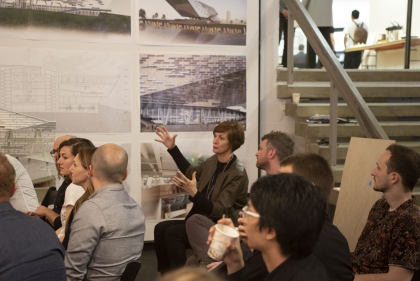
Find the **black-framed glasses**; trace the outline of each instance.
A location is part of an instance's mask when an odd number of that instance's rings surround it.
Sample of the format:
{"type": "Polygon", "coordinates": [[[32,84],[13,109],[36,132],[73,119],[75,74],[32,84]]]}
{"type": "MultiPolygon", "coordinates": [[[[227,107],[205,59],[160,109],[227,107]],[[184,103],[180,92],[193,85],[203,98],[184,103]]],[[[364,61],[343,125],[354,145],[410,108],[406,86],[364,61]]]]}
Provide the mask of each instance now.
{"type": "Polygon", "coordinates": [[[55,158],[54,155],[56,153],[58,153],[58,149],[54,149],[50,151],[50,155],[55,158]]]}

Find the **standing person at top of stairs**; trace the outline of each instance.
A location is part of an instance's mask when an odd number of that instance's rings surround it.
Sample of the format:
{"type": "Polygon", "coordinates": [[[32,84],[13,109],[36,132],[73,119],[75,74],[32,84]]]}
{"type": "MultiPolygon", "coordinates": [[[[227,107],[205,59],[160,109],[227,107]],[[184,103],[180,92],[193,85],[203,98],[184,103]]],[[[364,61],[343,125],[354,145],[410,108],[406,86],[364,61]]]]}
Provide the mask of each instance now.
{"type": "MultiPolygon", "coordinates": [[[[330,47],[333,48],[330,35],[333,24],[332,5],[332,0],[302,0],[302,4],[307,10],[309,14],[314,21],[320,31],[330,47]]],[[[308,68],[316,68],[316,55],[314,50],[308,40],[307,45],[307,64],[308,68]]]]}

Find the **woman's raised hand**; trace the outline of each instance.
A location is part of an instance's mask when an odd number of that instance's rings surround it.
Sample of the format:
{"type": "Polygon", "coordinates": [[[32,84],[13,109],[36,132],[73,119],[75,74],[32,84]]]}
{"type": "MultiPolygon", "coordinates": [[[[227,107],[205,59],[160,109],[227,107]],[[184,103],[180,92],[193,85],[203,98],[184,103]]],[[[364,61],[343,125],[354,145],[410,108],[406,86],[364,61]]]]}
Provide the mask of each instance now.
{"type": "Polygon", "coordinates": [[[176,134],[175,133],[172,137],[169,133],[166,128],[167,127],[162,126],[158,126],[160,127],[157,127],[155,133],[161,138],[159,139],[155,139],[155,141],[159,142],[165,145],[168,149],[173,149],[171,148],[175,147],[175,140],[178,135],[176,134]]]}

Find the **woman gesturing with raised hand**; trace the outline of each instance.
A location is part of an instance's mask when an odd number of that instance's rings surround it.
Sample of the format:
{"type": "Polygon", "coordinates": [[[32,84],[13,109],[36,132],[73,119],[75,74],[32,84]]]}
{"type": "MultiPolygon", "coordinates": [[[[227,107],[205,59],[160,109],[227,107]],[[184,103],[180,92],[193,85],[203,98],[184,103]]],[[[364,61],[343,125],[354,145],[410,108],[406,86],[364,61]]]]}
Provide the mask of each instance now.
{"type": "MultiPolygon", "coordinates": [[[[170,220],[161,222],[156,225],[154,232],[155,245],[158,262],[158,270],[162,274],[171,269],[183,266],[186,261],[186,248],[191,248],[186,231],[185,223],[191,216],[196,214],[204,216],[215,222],[221,218],[223,214],[235,221],[237,220],[239,212],[246,203],[246,197],[248,186],[248,178],[244,167],[234,153],[245,141],[243,126],[236,122],[223,122],[214,128],[213,135],[212,149],[215,154],[198,166],[192,166],[182,154],[174,142],[178,134],[171,136],[165,127],[161,126],[156,129],[156,133],[159,137],[156,141],[161,143],[167,147],[179,170],[178,176],[173,178],[173,184],[182,189],[189,194],[193,206],[185,220],[170,220]]],[[[205,235],[203,243],[205,244],[207,237],[205,235]]]]}
{"type": "Polygon", "coordinates": [[[160,138],[161,139],[156,139],[154,140],[163,144],[169,149],[171,149],[175,147],[175,140],[178,135],[176,134],[175,134],[172,136],[171,136],[166,128],[167,127],[161,126],[159,128],[158,126],[155,132],[160,138]]]}

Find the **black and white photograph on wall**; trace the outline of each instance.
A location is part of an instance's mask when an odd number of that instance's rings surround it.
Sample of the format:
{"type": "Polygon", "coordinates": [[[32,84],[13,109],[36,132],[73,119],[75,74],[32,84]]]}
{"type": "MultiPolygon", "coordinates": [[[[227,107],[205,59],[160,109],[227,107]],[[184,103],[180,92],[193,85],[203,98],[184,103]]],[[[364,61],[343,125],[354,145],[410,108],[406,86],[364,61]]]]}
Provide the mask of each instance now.
{"type": "MultiPolygon", "coordinates": [[[[177,219],[186,217],[192,207],[193,203],[189,201],[189,197],[187,193],[173,184],[172,177],[177,176],[178,168],[173,159],[163,144],[156,142],[140,143],[141,165],[141,206],[147,220],[154,220],[177,219]]],[[[181,139],[182,135],[176,140],[176,144],[187,161],[193,166],[197,166],[203,163],[214,154],[212,151],[212,137],[209,131],[208,136],[198,139],[194,138],[188,139],[181,139]]],[[[235,154],[241,162],[247,169],[246,149],[238,149],[235,154]]]]}
{"type": "Polygon", "coordinates": [[[39,40],[54,40],[88,42],[115,43],[131,43],[131,0],[53,0],[0,0],[0,38],[28,39],[39,40]]]}
{"type": "Polygon", "coordinates": [[[169,55],[141,54],[139,58],[140,70],[140,106],[141,132],[152,132],[160,125],[165,125],[171,132],[202,131],[212,131],[216,125],[224,121],[238,121],[246,128],[246,56],[203,55],[169,55]]]}
{"type": "Polygon", "coordinates": [[[225,45],[246,46],[247,0],[139,0],[139,43],[147,45],[166,44],[193,44],[216,45],[225,45]]]}
{"type": "Polygon", "coordinates": [[[55,133],[127,133],[131,131],[131,106],[132,102],[131,87],[131,63],[132,57],[130,53],[114,52],[95,52],[51,49],[23,48],[0,48],[0,94],[0,108],[12,114],[24,116],[26,121],[22,123],[12,123],[12,127],[33,123],[38,125],[54,127],[55,133]]]}

